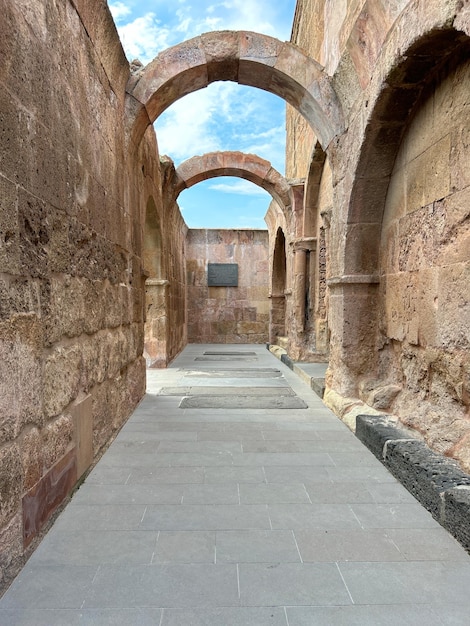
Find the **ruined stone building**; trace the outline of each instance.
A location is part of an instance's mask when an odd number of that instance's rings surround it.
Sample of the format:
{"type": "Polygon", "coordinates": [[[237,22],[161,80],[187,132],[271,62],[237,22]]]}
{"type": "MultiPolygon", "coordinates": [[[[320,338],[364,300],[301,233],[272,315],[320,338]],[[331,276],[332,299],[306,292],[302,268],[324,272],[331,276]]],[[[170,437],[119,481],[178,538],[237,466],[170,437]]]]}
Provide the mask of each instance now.
{"type": "Polygon", "coordinates": [[[328,361],[325,402],[352,426],[357,413],[389,414],[417,432],[433,450],[454,458],[470,473],[470,147],[470,3],[466,0],[298,0],[290,43],[251,32],[210,32],[161,53],[146,67],[128,64],[105,0],[0,0],[0,523],[0,581],[9,581],[51,516],[111,440],[145,393],[145,365],[165,367],[188,342],[269,342],[283,347],[292,360],[328,361]],[[175,169],[171,161],[160,154],[152,123],[175,100],[220,79],[268,90],[287,101],[287,171],[281,174],[255,155],[220,153],[200,156],[175,169]],[[268,231],[188,231],[177,205],[179,192],[207,178],[227,174],[241,176],[269,190],[273,199],[266,216],[268,231]],[[242,247],[248,247],[257,274],[239,285],[239,292],[208,288],[205,277],[207,261],[243,263],[242,247]]]}

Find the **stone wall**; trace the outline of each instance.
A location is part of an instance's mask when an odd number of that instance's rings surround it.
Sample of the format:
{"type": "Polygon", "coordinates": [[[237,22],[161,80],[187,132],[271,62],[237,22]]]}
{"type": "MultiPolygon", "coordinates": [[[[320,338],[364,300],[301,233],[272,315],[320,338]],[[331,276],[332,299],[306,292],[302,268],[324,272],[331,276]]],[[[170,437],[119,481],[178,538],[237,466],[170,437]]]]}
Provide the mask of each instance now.
{"type": "MultiPolygon", "coordinates": [[[[346,130],[325,148],[324,173],[325,193],[311,194],[318,167],[316,139],[293,108],[287,110],[287,174],[306,179],[306,215],[317,210],[316,246],[327,254],[318,261],[326,267],[327,289],[323,296],[328,325],[330,365],[327,376],[327,401],[341,417],[364,402],[377,411],[388,411],[419,431],[434,449],[457,458],[466,470],[470,470],[469,402],[469,286],[468,176],[464,165],[469,159],[468,61],[470,26],[469,5],[455,1],[425,0],[388,2],[364,0],[298,0],[292,40],[325,66],[342,104],[346,130]]],[[[287,340],[294,352],[305,339],[293,331],[287,340]]],[[[324,292],[319,280],[315,279],[319,294],[324,292]]],[[[292,230],[285,235],[289,243],[294,237],[292,230]]],[[[296,257],[288,244],[288,257],[296,257]]]]}
{"type": "Polygon", "coordinates": [[[470,129],[469,124],[470,63],[465,63],[437,78],[428,86],[403,138],[394,167],[387,196],[382,230],[380,331],[386,342],[380,353],[379,367],[380,377],[395,384],[400,390],[392,409],[401,414],[405,423],[421,431],[426,441],[438,451],[448,453],[464,462],[465,467],[470,470],[470,432],[468,387],[470,372],[470,176],[468,169],[470,129]]]}
{"type": "Polygon", "coordinates": [[[9,582],[50,517],[140,400],[145,388],[143,349],[143,280],[141,259],[142,201],[130,202],[130,189],[145,187],[135,173],[155,169],[142,150],[133,157],[132,167],[127,167],[124,128],[124,100],[129,71],[106,1],[84,1],[20,0],[3,2],[0,33],[0,588],[9,582]]]}
{"type": "Polygon", "coordinates": [[[262,343],[268,341],[269,311],[268,288],[268,231],[254,230],[217,230],[189,229],[187,237],[187,274],[188,342],[195,343],[262,343]],[[238,287],[208,286],[207,263],[219,263],[238,264],[238,287]]]}

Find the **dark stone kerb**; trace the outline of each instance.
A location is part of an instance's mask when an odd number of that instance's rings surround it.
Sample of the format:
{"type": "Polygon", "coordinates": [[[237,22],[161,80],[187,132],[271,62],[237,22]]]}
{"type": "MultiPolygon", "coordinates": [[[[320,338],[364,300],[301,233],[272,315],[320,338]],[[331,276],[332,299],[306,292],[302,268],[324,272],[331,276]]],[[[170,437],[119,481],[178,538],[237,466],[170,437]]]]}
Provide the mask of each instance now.
{"type": "Polygon", "coordinates": [[[389,418],[365,415],[358,415],[356,422],[356,435],[425,508],[430,511],[434,518],[456,538],[469,553],[470,551],[470,475],[463,472],[456,462],[432,451],[424,442],[412,437],[410,433],[393,425],[389,418]]]}

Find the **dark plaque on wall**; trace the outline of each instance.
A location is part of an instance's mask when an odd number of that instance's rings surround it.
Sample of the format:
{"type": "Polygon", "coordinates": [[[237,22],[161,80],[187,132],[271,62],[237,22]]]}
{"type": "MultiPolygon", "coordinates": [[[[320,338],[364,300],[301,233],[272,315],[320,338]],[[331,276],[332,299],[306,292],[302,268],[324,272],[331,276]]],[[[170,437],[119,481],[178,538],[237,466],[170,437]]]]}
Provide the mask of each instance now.
{"type": "Polygon", "coordinates": [[[211,287],[215,286],[230,287],[238,287],[238,264],[208,263],[208,286],[211,287]]]}

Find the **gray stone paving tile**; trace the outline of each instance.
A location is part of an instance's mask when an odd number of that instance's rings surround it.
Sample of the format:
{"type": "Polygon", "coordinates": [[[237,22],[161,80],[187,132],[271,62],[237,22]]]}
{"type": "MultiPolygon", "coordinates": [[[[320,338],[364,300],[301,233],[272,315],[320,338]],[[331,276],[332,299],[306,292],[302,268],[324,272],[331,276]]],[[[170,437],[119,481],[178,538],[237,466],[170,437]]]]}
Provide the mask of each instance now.
{"type": "Polygon", "coordinates": [[[272,466],[334,466],[333,462],[327,453],[245,453],[238,455],[233,454],[233,464],[237,466],[248,466],[252,465],[265,467],[272,466]]]}
{"type": "Polygon", "coordinates": [[[265,473],[267,482],[270,483],[289,484],[311,482],[322,482],[329,481],[328,468],[323,466],[310,466],[269,466],[265,467],[265,473]]]}
{"type": "Polygon", "coordinates": [[[184,608],[235,606],[239,605],[237,574],[236,566],[231,564],[201,564],[159,564],[144,566],[116,567],[102,566],[97,573],[85,602],[84,608],[132,608],[137,607],[184,608]]]}
{"type": "Polygon", "coordinates": [[[357,517],[362,527],[367,528],[416,528],[425,529],[440,528],[440,525],[432,518],[431,514],[422,507],[416,502],[412,503],[382,504],[352,504],[351,507],[354,513],[357,517]]]}
{"type": "Polygon", "coordinates": [[[336,448],[342,450],[351,448],[350,442],[329,442],[332,444],[328,446],[328,442],[319,441],[318,439],[310,439],[302,440],[301,438],[295,439],[290,438],[286,440],[279,440],[259,441],[251,439],[242,441],[243,452],[246,453],[250,452],[255,453],[306,453],[329,454],[336,448]]]}
{"type": "MultiPolygon", "coordinates": [[[[441,619],[441,623],[446,626],[468,626],[470,610],[468,606],[457,606],[453,604],[437,604],[431,608],[437,617],[438,615],[441,619]]],[[[430,623],[434,625],[434,621],[430,623]]]]}
{"type": "Polygon", "coordinates": [[[212,442],[240,442],[242,445],[247,442],[258,442],[260,443],[264,441],[262,430],[247,432],[241,429],[238,433],[232,430],[220,430],[213,429],[205,431],[198,431],[198,441],[205,442],[203,441],[212,442]]]}
{"type": "Polygon", "coordinates": [[[240,484],[240,500],[241,504],[259,504],[282,503],[310,503],[310,499],[303,485],[299,484],[271,484],[240,484]]]}
{"type": "Polygon", "coordinates": [[[314,428],[310,429],[306,429],[304,425],[304,428],[291,430],[291,429],[272,430],[268,429],[264,429],[263,432],[264,439],[268,442],[273,441],[273,442],[300,441],[306,441],[310,440],[315,441],[320,441],[317,432],[314,428]]]}
{"type": "Polygon", "coordinates": [[[368,483],[362,481],[346,483],[338,483],[327,480],[323,482],[305,482],[305,488],[312,502],[317,503],[331,504],[338,503],[374,503],[374,498],[367,487],[368,483]]]}
{"type": "Polygon", "coordinates": [[[223,452],[236,454],[240,454],[242,450],[241,444],[238,442],[228,441],[206,441],[184,442],[167,441],[160,443],[158,451],[161,453],[218,453],[223,452]]]}
{"type": "Polygon", "coordinates": [[[69,506],[81,505],[85,504],[92,505],[116,505],[123,504],[127,505],[134,504],[177,504],[181,503],[185,488],[177,485],[108,485],[92,484],[84,483],[74,495],[69,506]]]}
{"type": "Polygon", "coordinates": [[[147,508],[141,524],[141,528],[155,530],[212,530],[271,529],[266,505],[199,505],[157,506],[151,505],[147,508]]]}
{"type": "Polygon", "coordinates": [[[95,609],[81,610],[80,626],[157,626],[161,623],[162,609],[142,608],[135,609],[95,609]]]}
{"type": "Polygon", "coordinates": [[[368,491],[372,494],[374,501],[379,504],[407,502],[408,503],[416,503],[416,499],[400,483],[396,482],[395,484],[391,483],[382,483],[378,484],[369,482],[367,486],[368,491]]]}
{"type": "Polygon", "coordinates": [[[238,486],[236,483],[229,483],[227,484],[206,484],[188,485],[183,487],[183,493],[182,504],[204,504],[208,505],[215,504],[231,504],[235,505],[240,503],[239,497],[238,486]]]}
{"type": "Polygon", "coordinates": [[[77,505],[73,507],[67,507],[60,515],[54,525],[54,530],[71,532],[88,530],[103,531],[130,530],[138,530],[143,516],[146,509],[146,505],[107,505],[103,506],[95,505],[77,505]]]}
{"type": "Polygon", "coordinates": [[[279,531],[267,530],[259,531],[253,530],[246,531],[217,531],[216,536],[216,544],[217,550],[216,554],[217,562],[250,563],[262,562],[266,563],[281,562],[300,562],[300,558],[292,531],[284,530],[279,531]]]}
{"type": "Polygon", "coordinates": [[[117,467],[138,468],[190,467],[215,466],[232,465],[232,460],[235,455],[224,451],[209,453],[162,453],[156,452],[150,453],[144,451],[140,453],[128,449],[121,451],[115,449],[112,454],[106,455],[101,459],[101,466],[105,468],[117,467]]]}
{"type": "Polygon", "coordinates": [[[216,536],[215,532],[205,531],[159,531],[152,563],[176,562],[183,563],[215,563],[215,554],[216,536]]]}
{"type": "Polygon", "coordinates": [[[206,483],[214,484],[217,483],[259,483],[265,481],[265,476],[262,467],[207,467],[204,471],[204,479],[206,483]]]}
{"type": "Polygon", "coordinates": [[[182,609],[165,609],[163,615],[161,626],[271,626],[287,626],[285,614],[284,610],[279,607],[240,607],[236,608],[205,609],[207,610],[193,609],[186,610],[182,609]]]}
{"type": "Polygon", "coordinates": [[[401,561],[405,558],[384,530],[353,530],[341,531],[328,529],[330,530],[295,530],[294,532],[303,562],[368,561],[401,561]]]}
{"type": "Polygon", "coordinates": [[[63,532],[57,531],[47,535],[36,550],[32,558],[35,565],[76,565],[81,566],[107,564],[119,565],[128,563],[133,564],[147,564],[151,562],[158,532],[130,531],[83,531],[63,532]]]}
{"type": "Polygon", "coordinates": [[[89,475],[86,480],[88,484],[101,484],[105,485],[118,484],[125,485],[131,473],[131,472],[128,468],[118,467],[109,468],[102,465],[98,464],[89,475]]]}
{"type": "Polygon", "coordinates": [[[455,561],[447,562],[432,561],[422,562],[366,563],[340,562],[338,566],[355,604],[415,604],[418,600],[420,604],[456,603],[454,605],[465,605],[470,613],[470,598],[468,592],[470,584],[470,564],[455,561]]]}
{"type": "Polygon", "coordinates": [[[128,485],[133,485],[138,484],[142,485],[153,484],[177,484],[200,483],[204,482],[204,469],[201,467],[173,467],[155,468],[152,470],[140,467],[138,468],[133,468],[127,481],[128,485]]]}
{"type": "Polygon", "coordinates": [[[314,604],[329,605],[346,605],[351,604],[351,600],[336,565],[328,563],[318,564],[275,564],[249,564],[241,563],[239,567],[241,605],[249,606],[310,605],[314,604]]]}
{"type": "Polygon", "coordinates": [[[396,626],[400,625],[425,626],[443,626],[441,622],[432,611],[421,605],[397,605],[363,606],[351,605],[353,606],[325,607],[288,607],[286,610],[289,626],[396,626]]]}
{"type": "Polygon", "coordinates": [[[137,442],[152,441],[165,442],[169,441],[174,442],[193,442],[197,441],[197,434],[196,430],[176,431],[164,431],[162,430],[156,431],[149,429],[143,428],[141,424],[139,429],[132,429],[122,430],[116,438],[115,442],[137,442]]]}
{"type": "Polygon", "coordinates": [[[330,479],[337,482],[355,482],[363,480],[381,482],[386,482],[397,483],[396,479],[390,474],[386,468],[380,464],[373,466],[357,466],[348,468],[346,467],[330,467],[326,468],[330,479]]]}
{"type": "Polygon", "coordinates": [[[349,468],[351,467],[364,466],[377,467],[375,466],[383,467],[380,462],[369,450],[365,449],[366,450],[359,450],[355,452],[346,452],[332,451],[329,453],[335,465],[339,467],[349,468]]]}
{"type": "Polygon", "coordinates": [[[299,504],[294,507],[290,505],[280,504],[267,505],[273,529],[324,529],[328,530],[339,529],[360,529],[359,523],[351,510],[350,506],[345,504],[299,504]]]}
{"type": "Polygon", "coordinates": [[[80,608],[86,596],[98,569],[97,567],[63,565],[59,566],[34,566],[28,563],[9,588],[1,600],[3,608],[27,609],[33,607],[37,609],[51,609],[80,608]]]}
{"type": "Polygon", "coordinates": [[[398,528],[385,530],[388,537],[392,540],[403,555],[406,560],[414,561],[427,560],[437,561],[437,560],[460,561],[470,563],[470,557],[456,540],[441,527],[434,529],[410,529],[398,528]]]}
{"type": "Polygon", "coordinates": [[[82,611],[69,609],[0,609],[0,624],[7,626],[76,626],[84,623],[82,620],[82,611]]]}

